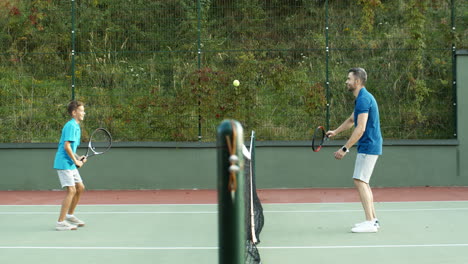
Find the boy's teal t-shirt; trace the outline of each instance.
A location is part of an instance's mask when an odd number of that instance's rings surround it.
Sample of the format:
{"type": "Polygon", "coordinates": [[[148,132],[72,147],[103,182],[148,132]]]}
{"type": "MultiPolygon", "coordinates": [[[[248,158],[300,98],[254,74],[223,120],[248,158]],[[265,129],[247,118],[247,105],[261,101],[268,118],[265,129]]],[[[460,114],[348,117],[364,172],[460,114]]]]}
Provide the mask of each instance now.
{"type": "Polygon", "coordinates": [[[54,169],[63,170],[72,170],[77,168],[72,159],[69,157],[64,148],[65,141],[70,141],[73,153],[76,153],[77,147],[79,146],[81,138],[81,129],[79,125],[75,119],[71,119],[71,120],[67,122],[62,130],[61,138],[58,147],[54,162],[54,169]]]}

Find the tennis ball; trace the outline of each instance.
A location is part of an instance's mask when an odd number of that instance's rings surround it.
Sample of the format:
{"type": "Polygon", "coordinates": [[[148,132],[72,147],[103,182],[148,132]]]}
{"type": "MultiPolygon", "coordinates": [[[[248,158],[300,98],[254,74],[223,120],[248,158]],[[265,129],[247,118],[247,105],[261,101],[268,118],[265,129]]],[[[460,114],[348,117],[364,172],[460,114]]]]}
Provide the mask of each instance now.
{"type": "Polygon", "coordinates": [[[234,86],[237,87],[241,84],[240,83],[239,80],[234,80],[233,83],[234,86]]]}

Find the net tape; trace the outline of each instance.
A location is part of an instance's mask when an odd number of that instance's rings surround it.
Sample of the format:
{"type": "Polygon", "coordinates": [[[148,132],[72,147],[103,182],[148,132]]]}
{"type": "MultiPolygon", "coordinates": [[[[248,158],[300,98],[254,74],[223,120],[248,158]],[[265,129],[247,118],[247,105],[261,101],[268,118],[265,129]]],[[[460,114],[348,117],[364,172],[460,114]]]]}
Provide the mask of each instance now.
{"type": "Polygon", "coordinates": [[[245,264],[260,264],[261,262],[260,255],[256,246],[260,241],[260,233],[264,225],[263,207],[257,194],[256,187],[255,162],[255,133],[252,131],[251,139],[249,149],[245,146],[243,146],[244,166],[245,181],[246,187],[246,195],[245,199],[246,207],[246,243],[245,264]]]}

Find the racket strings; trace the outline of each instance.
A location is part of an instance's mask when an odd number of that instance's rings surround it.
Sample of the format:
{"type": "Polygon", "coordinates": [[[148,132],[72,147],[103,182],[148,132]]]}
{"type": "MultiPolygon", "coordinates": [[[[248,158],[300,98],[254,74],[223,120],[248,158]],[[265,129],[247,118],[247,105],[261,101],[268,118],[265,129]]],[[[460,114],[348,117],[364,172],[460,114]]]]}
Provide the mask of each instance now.
{"type": "Polygon", "coordinates": [[[318,152],[321,149],[324,142],[327,137],[325,131],[324,127],[320,126],[315,129],[312,140],[312,148],[314,152],[318,152]]]}
{"type": "Polygon", "coordinates": [[[95,154],[101,154],[105,152],[110,149],[112,142],[112,141],[111,137],[109,133],[103,129],[98,129],[92,134],[90,139],[89,146],[90,150],[95,154]]]}

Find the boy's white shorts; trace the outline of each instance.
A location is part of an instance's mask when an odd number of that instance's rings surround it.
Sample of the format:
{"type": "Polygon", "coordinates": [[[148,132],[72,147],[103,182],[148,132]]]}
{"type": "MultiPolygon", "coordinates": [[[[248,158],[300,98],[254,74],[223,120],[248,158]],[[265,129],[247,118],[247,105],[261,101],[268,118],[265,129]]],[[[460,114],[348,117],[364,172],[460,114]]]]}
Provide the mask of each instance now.
{"type": "Polygon", "coordinates": [[[67,186],[75,186],[76,183],[81,183],[82,181],[82,179],[77,169],[73,169],[75,170],[57,170],[61,185],[62,185],[62,189],[63,188],[67,186]]]}

